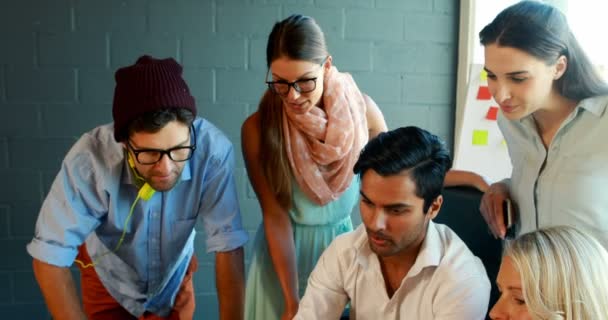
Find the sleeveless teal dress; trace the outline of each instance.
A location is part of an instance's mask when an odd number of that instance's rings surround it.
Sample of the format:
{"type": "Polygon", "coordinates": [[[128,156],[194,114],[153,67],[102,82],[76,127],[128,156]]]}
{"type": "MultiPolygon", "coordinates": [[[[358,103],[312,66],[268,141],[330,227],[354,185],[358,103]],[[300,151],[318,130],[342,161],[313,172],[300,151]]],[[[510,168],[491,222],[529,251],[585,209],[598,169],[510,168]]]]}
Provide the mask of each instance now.
{"type": "MultiPolygon", "coordinates": [[[[350,214],[356,205],[359,198],[359,177],[355,176],[352,183],[339,198],[323,206],[318,205],[310,201],[294,181],[293,200],[293,205],[289,213],[292,223],[295,246],[295,255],[298,272],[299,289],[300,297],[304,294],[309,276],[323,251],[337,235],[353,230],[350,214]]],[[[245,320],[278,320],[284,310],[284,301],[280,285],[270,257],[264,231],[263,224],[259,225],[253,245],[253,254],[246,283],[245,320]]]]}

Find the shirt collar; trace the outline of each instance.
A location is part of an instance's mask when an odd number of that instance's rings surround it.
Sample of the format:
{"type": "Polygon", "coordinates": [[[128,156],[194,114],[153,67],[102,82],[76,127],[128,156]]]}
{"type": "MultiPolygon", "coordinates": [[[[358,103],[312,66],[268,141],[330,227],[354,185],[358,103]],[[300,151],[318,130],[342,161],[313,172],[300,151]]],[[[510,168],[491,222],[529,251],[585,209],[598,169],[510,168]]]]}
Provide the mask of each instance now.
{"type": "Polygon", "coordinates": [[[602,116],[605,111],[608,104],[608,95],[604,96],[598,96],[585,99],[579,102],[576,108],[581,108],[586,110],[590,112],[598,117],[602,116]]]}
{"type": "Polygon", "coordinates": [[[432,220],[430,220],[428,224],[425,238],[421,246],[416,260],[406,277],[407,278],[413,277],[419,274],[424,269],[428,267],[435,267],[439,265],[443,249],[442,248],[442,243],[432,220]]]}

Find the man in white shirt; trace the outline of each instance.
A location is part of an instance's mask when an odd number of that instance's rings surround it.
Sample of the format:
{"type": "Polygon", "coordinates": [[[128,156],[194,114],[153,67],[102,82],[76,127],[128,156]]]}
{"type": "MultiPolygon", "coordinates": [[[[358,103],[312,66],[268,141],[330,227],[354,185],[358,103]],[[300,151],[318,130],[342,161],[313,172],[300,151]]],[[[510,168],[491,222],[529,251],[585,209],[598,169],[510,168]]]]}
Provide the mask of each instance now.
{"type": "Polygon", "coordinates": [[[436,136],[417,127],[405,127],[381,134],[369,142],[363,150],[353,170],[361,177],[360,202],[360,212],[363,223],[355,231],[337,237],[324,252],[310,276],[307,288],[295,319],[338,319],[350,301],[350,318],[361,320],[414,319],[418,320],[431,319],[475,320],[484,319],[487,311],[491,286],[481,260],[474,256],[458,236],[446,226],[432,223],[432,219],[438,214],[443,200],[441,193],[445,174],[451,168],[451,158],[443,142],[436,136]]]}

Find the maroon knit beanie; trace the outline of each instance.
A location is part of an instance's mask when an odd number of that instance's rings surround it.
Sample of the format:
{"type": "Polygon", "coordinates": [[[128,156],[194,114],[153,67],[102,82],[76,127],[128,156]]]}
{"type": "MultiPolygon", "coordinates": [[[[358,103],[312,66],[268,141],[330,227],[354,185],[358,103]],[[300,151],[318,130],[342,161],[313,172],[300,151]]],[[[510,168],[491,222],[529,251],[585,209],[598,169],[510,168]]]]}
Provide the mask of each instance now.
{"type": "Polygon", "coordinates": [[[115,73],[116,86],[115,88],[112,113],[114,121],[114,135],[116,142],[124,141],[128,136],[128,127],[132,121],[149,112],[153,112],[165,108],[184,108],[189,110],[196,116],[196,110],[194,98],[190,94],[189,89],[182,77],[182,67],[172,58],[158,59],[145,55],[139,58],[134,65],[121,68],[115,73]]]}

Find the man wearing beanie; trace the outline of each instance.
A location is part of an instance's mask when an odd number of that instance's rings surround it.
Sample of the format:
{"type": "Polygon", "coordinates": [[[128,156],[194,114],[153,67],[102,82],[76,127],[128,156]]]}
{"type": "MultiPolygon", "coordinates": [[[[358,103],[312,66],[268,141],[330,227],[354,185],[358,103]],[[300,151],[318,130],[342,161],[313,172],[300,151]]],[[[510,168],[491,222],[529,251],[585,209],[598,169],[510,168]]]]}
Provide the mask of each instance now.
{"type": "Polygon", "coordinates": [[[232,144],[222,132],[206,120],[196,116],[195,102],[182,76],[182,67],[173,59],[158,60],[148,56],[141,56],[134,65],[119,69],[115,74],[116,84],[112,111],[114,123],[100,126],[83,135],[67,154],[40,211],[33,240],[26,247],[33,259],[34,272],[53,319],[192,319],[195,306],[192,276],[198,266],[194,251],[195,224],[199,219],[203,221],[207,251],[216,253],[216,281],[221,319],[243,319],[244,281],[243,246],[247,240],[247,233],[243,230],[233,174],[234,157],[232,144]],[[79,265],[81,277],[81,304],[69,268],[75,262],[79,265]]]}

